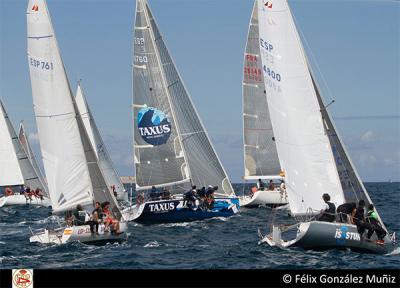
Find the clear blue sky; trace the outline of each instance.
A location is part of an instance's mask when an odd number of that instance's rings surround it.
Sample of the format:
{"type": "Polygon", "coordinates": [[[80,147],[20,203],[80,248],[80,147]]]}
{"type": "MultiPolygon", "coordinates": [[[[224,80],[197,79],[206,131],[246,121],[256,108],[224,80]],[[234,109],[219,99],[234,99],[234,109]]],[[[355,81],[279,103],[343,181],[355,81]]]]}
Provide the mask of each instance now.
{"type": "MultiPolygon", "coordinates": [[[[329,107],[340,134],[363,181],[400,181],[400,1],[349,1],[291,0],[290,4],[301,34],[305,38],[304,45],[315,71],[327,103],[333,98],[337,101],[329,107]]],[[[242,101],[241,90],[243,55],[253,0],[148,0],[163,36],[225,168],[233,182],[240,182],[243,174],[242,121],[242,101]]],[[[118,171],[122,175],[133,175],[132,153],[132,125],[130,108],[132,93],[131,66],[132,56],[132,34],[135,4],[133,0],[96,1],[92,0],[47,0],[62,55],[73,91],[80,77],[90,106],[118,171]]],[[[15,126],[23,118],[37,153],[36,126],[33,114],[31,90],[26,54],[26,0],[0,0],[0,95],[15,126]]]]}

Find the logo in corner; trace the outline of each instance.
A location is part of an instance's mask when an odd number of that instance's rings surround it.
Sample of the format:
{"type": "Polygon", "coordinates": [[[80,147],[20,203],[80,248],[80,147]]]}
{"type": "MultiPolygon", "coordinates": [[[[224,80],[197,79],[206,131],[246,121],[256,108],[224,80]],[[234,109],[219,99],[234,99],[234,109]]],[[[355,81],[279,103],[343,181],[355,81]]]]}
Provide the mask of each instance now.
{"type": "Polygon", "coordinates": [[[24,288],[33,287],[33,269],[13,269],[12,272],[12,287],[15,288],[24,288]]]}
{"type": "Polygon", "coordinates": [[[152,107],[146,107],[139,110],[137,118],[138,126],[139,133],[145,142],[152,145],[160,145],[165,144],[168,140],[170,136],[171,132],[171,124],[166,115],[163,111],[157,109],[152,107]]]}

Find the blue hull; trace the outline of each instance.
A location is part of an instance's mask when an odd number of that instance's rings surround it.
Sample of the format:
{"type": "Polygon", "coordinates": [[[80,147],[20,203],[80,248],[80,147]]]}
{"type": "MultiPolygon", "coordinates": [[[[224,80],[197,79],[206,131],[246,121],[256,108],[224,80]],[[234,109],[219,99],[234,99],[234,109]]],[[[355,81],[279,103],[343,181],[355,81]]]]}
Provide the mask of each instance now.
{"type": "Polygon", "coordinates": [[[207,219],[215,217],[228,217],[237,213],[239,208],[239,202],[238,198],[216,198],[213,209],[202,210],[198,207],[196,210],[186,207],[180,207],[183,201],[177,200],[166,200],[147,202],[144,207],[143,212],[133,221],[145,224],[168,223],[188,222],[207,219]]]}

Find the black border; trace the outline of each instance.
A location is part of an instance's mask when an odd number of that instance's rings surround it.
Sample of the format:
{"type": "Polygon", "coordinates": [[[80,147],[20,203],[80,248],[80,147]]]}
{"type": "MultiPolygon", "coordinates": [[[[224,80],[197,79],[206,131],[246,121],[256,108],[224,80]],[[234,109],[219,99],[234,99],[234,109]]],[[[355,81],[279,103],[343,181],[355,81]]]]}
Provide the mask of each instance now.
{"type": "MultiPolygon", "coordinates": [[[[134,270],[128,269],[124,270],[108,269],[34,269],[34,288],[43,287],[43,288],[52,287],[111,287],[375,287],[400,287],[400,269],[336,270],[313,270],[309,269],[283,270],[134,270]],[[322,283],[318,281],[322,275],[331,276],[350,277],[354,278],[359,277],[363,278],[363,283],[322,283]],[[364,283],[367,276],[375,275],[384,279],[384,282],[378,283],[364,283]],[[283,282],[284,276],[290,274],[292,281],[288,283],[283,282]],[[295,276],[302,277],[306,282],[294,282],[295,276]],[[318,280],[314,283],[310,283],[310,279],[314,278],[318,280]],[[388,279],[394,281],[393,283],[387,283],[388,279]]],[[[2,269],[0,272],[0,287],[12,287],[11,279],[12,269],[2,269]]]]}

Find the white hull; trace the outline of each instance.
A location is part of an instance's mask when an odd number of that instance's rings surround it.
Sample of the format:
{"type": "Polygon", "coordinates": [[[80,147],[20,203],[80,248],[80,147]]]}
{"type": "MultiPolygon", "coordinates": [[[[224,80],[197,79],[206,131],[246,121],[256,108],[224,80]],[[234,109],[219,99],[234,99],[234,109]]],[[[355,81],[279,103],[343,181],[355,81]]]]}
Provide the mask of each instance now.
{"type": "Polygon", "coordinates": [[[99,225],[98,234],[91,234],[89,225],[76,226],[61,228],[55,230],[51,230],[45,229],[37,233],[30,237],[30,242],[38,242],[44,244],[63,244],[71,242],[76,241],[89,244],[103,244],[117,242],[121,242],[127,240],[127,222],[120,222],[120,230],[125,233],[117,235],[113,234],[109,232],[105,232],[105,227],[103,223],[99,225]]]}
{"type": "Polygon", "coordinates": [[[254,207],[270,205],[284,205],[288,203],[286,194],[282,193],[278,190],[271,191],[267,190],[263,190],[265,191],[258,191],[254,193],[252,197],[247,195],[243,196],[239,196],[240,206],[243,207],[254,207]]]}
{"type": "Polygon", "coordinates": [[[36,205],[40,206],[49,207],[51,206],[51,202],[49,198],[45,197],[44,196],[42,201],[40,198],[33,196],[32,195],[32,199],[27,199],[24,195],[17,194],[13,195],[0,197],[0,207],[6,206],[21,205],[36,205]]]}

